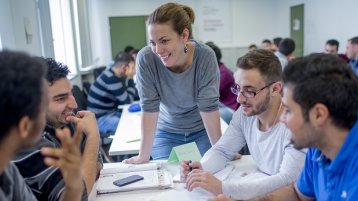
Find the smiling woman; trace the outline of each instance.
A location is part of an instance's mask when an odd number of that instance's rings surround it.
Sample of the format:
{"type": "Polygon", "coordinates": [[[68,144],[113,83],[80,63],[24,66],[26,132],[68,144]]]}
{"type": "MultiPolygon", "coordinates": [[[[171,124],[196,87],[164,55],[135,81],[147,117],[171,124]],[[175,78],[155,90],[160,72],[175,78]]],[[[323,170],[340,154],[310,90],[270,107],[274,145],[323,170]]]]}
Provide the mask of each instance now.
{"type": "Polygon", "coordinates": [[[192,30],[191,26],[194,22],[195,16],[193,11],[189,6],[173,3],[167,3],[157,8],[148,18],[148,36],[150,44],[139,52],[137,58],[137,83],[142,109],[142,134],[143,138],[139,155],[124,161],[128,163],[143,163],[148,161],[151,155],[153,159],[167,159],[172,147],[195,141],[202,155],[221,137],[220,124],[220,116],[218,108],[219,94],[219,70],[217,61],[213,50],[206,45],[192,39],[192,30]]]}

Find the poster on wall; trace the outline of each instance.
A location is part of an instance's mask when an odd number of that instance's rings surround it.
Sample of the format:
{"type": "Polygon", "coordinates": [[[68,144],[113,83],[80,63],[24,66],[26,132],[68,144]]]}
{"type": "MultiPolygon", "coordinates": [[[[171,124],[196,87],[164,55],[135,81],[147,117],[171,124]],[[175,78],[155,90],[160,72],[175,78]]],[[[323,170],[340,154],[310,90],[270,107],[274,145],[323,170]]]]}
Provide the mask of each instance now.
{"type": "Polygon", "coordinates": [[[197,16],[197,32],[198,40],[205,42],[210,41],[217,43],[232,43],[232,0],[223,0],[219,1],[213,0],[206,0],[204,1],[197,1],[198,12],[196,12],[197,16]]]}

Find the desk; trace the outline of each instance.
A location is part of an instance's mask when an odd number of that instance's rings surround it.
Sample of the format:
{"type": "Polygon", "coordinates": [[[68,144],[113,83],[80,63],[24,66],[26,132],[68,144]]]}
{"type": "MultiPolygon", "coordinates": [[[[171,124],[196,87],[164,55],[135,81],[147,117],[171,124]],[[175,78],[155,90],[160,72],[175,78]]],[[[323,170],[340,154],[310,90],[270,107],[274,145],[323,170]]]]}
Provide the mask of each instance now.
{"type": "MultiPolygon", "coordinates": [[[[178,190],[185,188],[182,183],[174,183],[174,189],[154,190],[141,190],[126,192],[102,195],[96,197],[96,188],[97,182],[95,184],[92,191],[89,196],[89,201],[115,201],[119,200],[124,201],[147,201],[161,193],[178,190]]],[[[244,171],[249,173],[256,172],[256,167],[255,163],[250,155],[245,155],[240,159],[229,163],[234,164],[236,170],[244,171]]],[[[168,164],[163,160],[163,165],[173,176],[179,173],[179,165],[172,164],[168,164]]],[[[105,163],[103,168],[112,168],[116,167],[120,163],[105,163]]]]}
{"type": "MultiPolygon", "coordinates": [[[[126,105],[121,108],[123,109],[122,114],[111,145],[109,151],[109,155],[117,155],[134,154],[138,154],[140,149],[141,129],[141,112],[129,112],[128,109],[129,105],[126,105]]],[[[220,119],[222,133],[224,133],[228,126],[228,125],[224,120],[220,119]]]]}

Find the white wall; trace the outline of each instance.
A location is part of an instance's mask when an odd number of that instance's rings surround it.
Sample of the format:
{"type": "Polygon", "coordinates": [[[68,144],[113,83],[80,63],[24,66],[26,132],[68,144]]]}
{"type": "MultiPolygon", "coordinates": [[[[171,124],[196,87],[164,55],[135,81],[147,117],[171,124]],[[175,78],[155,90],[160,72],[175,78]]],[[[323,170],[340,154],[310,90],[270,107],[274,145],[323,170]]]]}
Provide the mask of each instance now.
{"type": "Polygon", "coordinates": [[[36,4],[35,0],[12,0],[10,1],[12,16],[12,20],[15,40],[16,50],[24,51],[30,53],[34,55],[41,55],[41,46],[38,21],[36,10],[36,4]],[[27,18],[29,23],[28,26],[31,32],[32,36],[31,42],[26,41],[24,19],[27,18]]]}
{"type": "MultiPolygon", "coordinates": [[[[250,0],[232,0],[233,32],[233,38],[231,43],[218,44],[227,54],[223,54],[223,61],[228,62],[230,67],[234,68],[237,58],[231,58],[234,56],[241,56],[244,52],[245,47],[252,43],[260,45],[262,40],[266,38],[271,39],[278,36],[283,37],[290,37],[289,23],[290,11],[290,6],[305,3],[305,23],[304,54],[322,51],[324,44],[327,39],[334,38],[340,41],[340,52],[344,52],[347,39],[358,35],[358,26],[356,26],[358,15],[356,11],[358,4],[358,0],[250,0]]],[[[108,17],[113,16],[125,16],[148,15],[158,6],[169,1],[161,0],[153,0],[149,1],[145,0],[89,0],[91,36],[93,44],[93,55],[98,65],[103,65],[108,63],[111,59],[110,35],[109,30],[108,17]]],[[[177,2],[191,6],[196,12],[198,4],[193,1],[187,0],[177,2]]]]}
{"type": "MultiPolygon", "coordinates": [[[[289,16],[290,6],[305,3],[305,25],[304,54],[322,51],[324,44],[327,39],[334,38],[340,41],[340,52],[344,53],[347,39],[358,35],[358,26],[356,26],[358,17],[356,10],[358,4],[358,0],[243,0],[232,0],[233,32],[233,38],[231,43],[223,44],[217,44],[229,54],[223,54],[223,62],[229,62],[230,67],[235,64],[237,58],[231,57],[239,56],[244,53],[244,48],[253,42],[260,46],[262,39],[267,38],[271,39],[278,36],[285,37],[289,37],[289,16]]],[[[103,65],[108,63],[111,59],[111,54],[109,24],[108,17],[113,16],[125,16],[148,15],[158,6],[169,1],[163,0],[88,0],[93,59],[97,65],[103,65]]],[[[37,55],[41,55],[40,37],[36,13],[36,5],[35,0],[0,0],[0,31],[3,48],[22,50],[37,55]],[[29,17],[31,29],[33,33],[32,44],[27,44],[25,40],[24,23],[24,17],[29,17]]],[[[190,6],[195,10],[198,5],[195,1],[187,0],[177,1],[190,6]]]]}
{"type": "MultiPolygon", "coordinates": [[[[168,1],[162,0],[150,0],[152,1],[144,0],[89,0],[89,10],[90,25],[92,44],[93,53],[93,57],[96,62],[95,65],[106,65],[112,60],[111,55],[111,50],[109,26],[109,17],[130,16],[136,16],[149,15],[156,7],[168,1]]],[[[185,4],[193,7],[193,1],[188,0],[186,1],[179,1],[185,4]]]]}
{"type": "Polygon", "coordinates": [[[296,5],[304,3],[304,21],[305,25],[304,29],[304,54],[306,55],[313,52],[322,52],[326,41],[333,38],[338,40],[340,42],[339,53],[345,53],[347,39],[358,36],[358,11],[357,13],[358,4],[358,0],[278,0],[279,10],[284,11],[278,14],[278,24],[282,24],[281,30],[289,35],[289,12],[290,6],[296,5]]]}
{"type": "MultiPolygon", "coordinates": [[[[104,65],[111,61],[111,52],[109,26],[108,18],[114,16],[125,16],[148,15],[157,7],[162,4],[168,2],[164,0],[146,1],[148,0],[104,0],[89,0],[91,29],[91,36],[93,44],[93,54],[97,65],[104,65]]],[[[231,43],[223,44],[217,44],[221,47],[226,48],[240,47],[247,46],[252,43],[260,44],[263,38],[272,38],[278,36],[278,31],[272,27],[276,18],[272,13],[276,13],[275,1],[255,0],[233,0],[228,2],[232,4],[233,26],[233,39],[231,43]]],[[[176,1],[192,7],[196,12],[198,4],[193,1],[188,0],[184,1],[176,1]]],[[[193,29],[196,30],[195,23],[193,29]]],[[[223,59],[225,60],[225,55],[223,59]]]]}
{"type": "Polygon", "coordinates": [[[15,49],[16,45],[15,44],[15,40],[13,26],[11,9],[10,4],[10,0],[0,0],[0,30],[2,46],[3,49],[15,49]]]}

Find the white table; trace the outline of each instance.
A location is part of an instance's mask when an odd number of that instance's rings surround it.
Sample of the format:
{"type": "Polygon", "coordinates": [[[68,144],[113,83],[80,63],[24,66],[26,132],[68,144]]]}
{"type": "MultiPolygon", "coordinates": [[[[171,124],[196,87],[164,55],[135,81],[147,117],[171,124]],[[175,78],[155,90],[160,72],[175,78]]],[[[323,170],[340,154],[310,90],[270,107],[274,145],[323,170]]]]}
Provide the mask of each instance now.
{"type": "MultiPolygon", "coordinates": [[[[127,192],[123,192],[96,196],[96,188],[97,182],[95,184],[92,191],[89,196],[89,201],[124,201],[150,201],[152,197],[158,196],[158,194],[167,192],[172,191],[180,190],[184,188],[184,184],[180,183],[174,183],[174,189],[154,190],[140,190],[127,192]]],[[[231,162],[235,165],[235,169],[249,173],[257,172],[257,169],[255,163],[250,155],[244,155],[241,159],[231,162]]],[[[173,176],[179,173],[179,165],[168,164],[163,161],[164,168],[168,169],[173,176]]],[[[113,168],[119,165],[119,163],[105,163],[103,168],[113,168]]]]}
{"type": "MultiPolygon", "coordinates": [[[[113,140],[109,151],[109,155],[116,155],[135,154],[139,154],[141,135],[141,112],[129,112],[128,109],[129,105],[126,105],[121,108],[123,109],[122,113],[115,135],[113,136],[113,140]]],[[[224,120],[220,119],[222,133],[224,133],[228,126],[228,125],[224,120]]]]}

